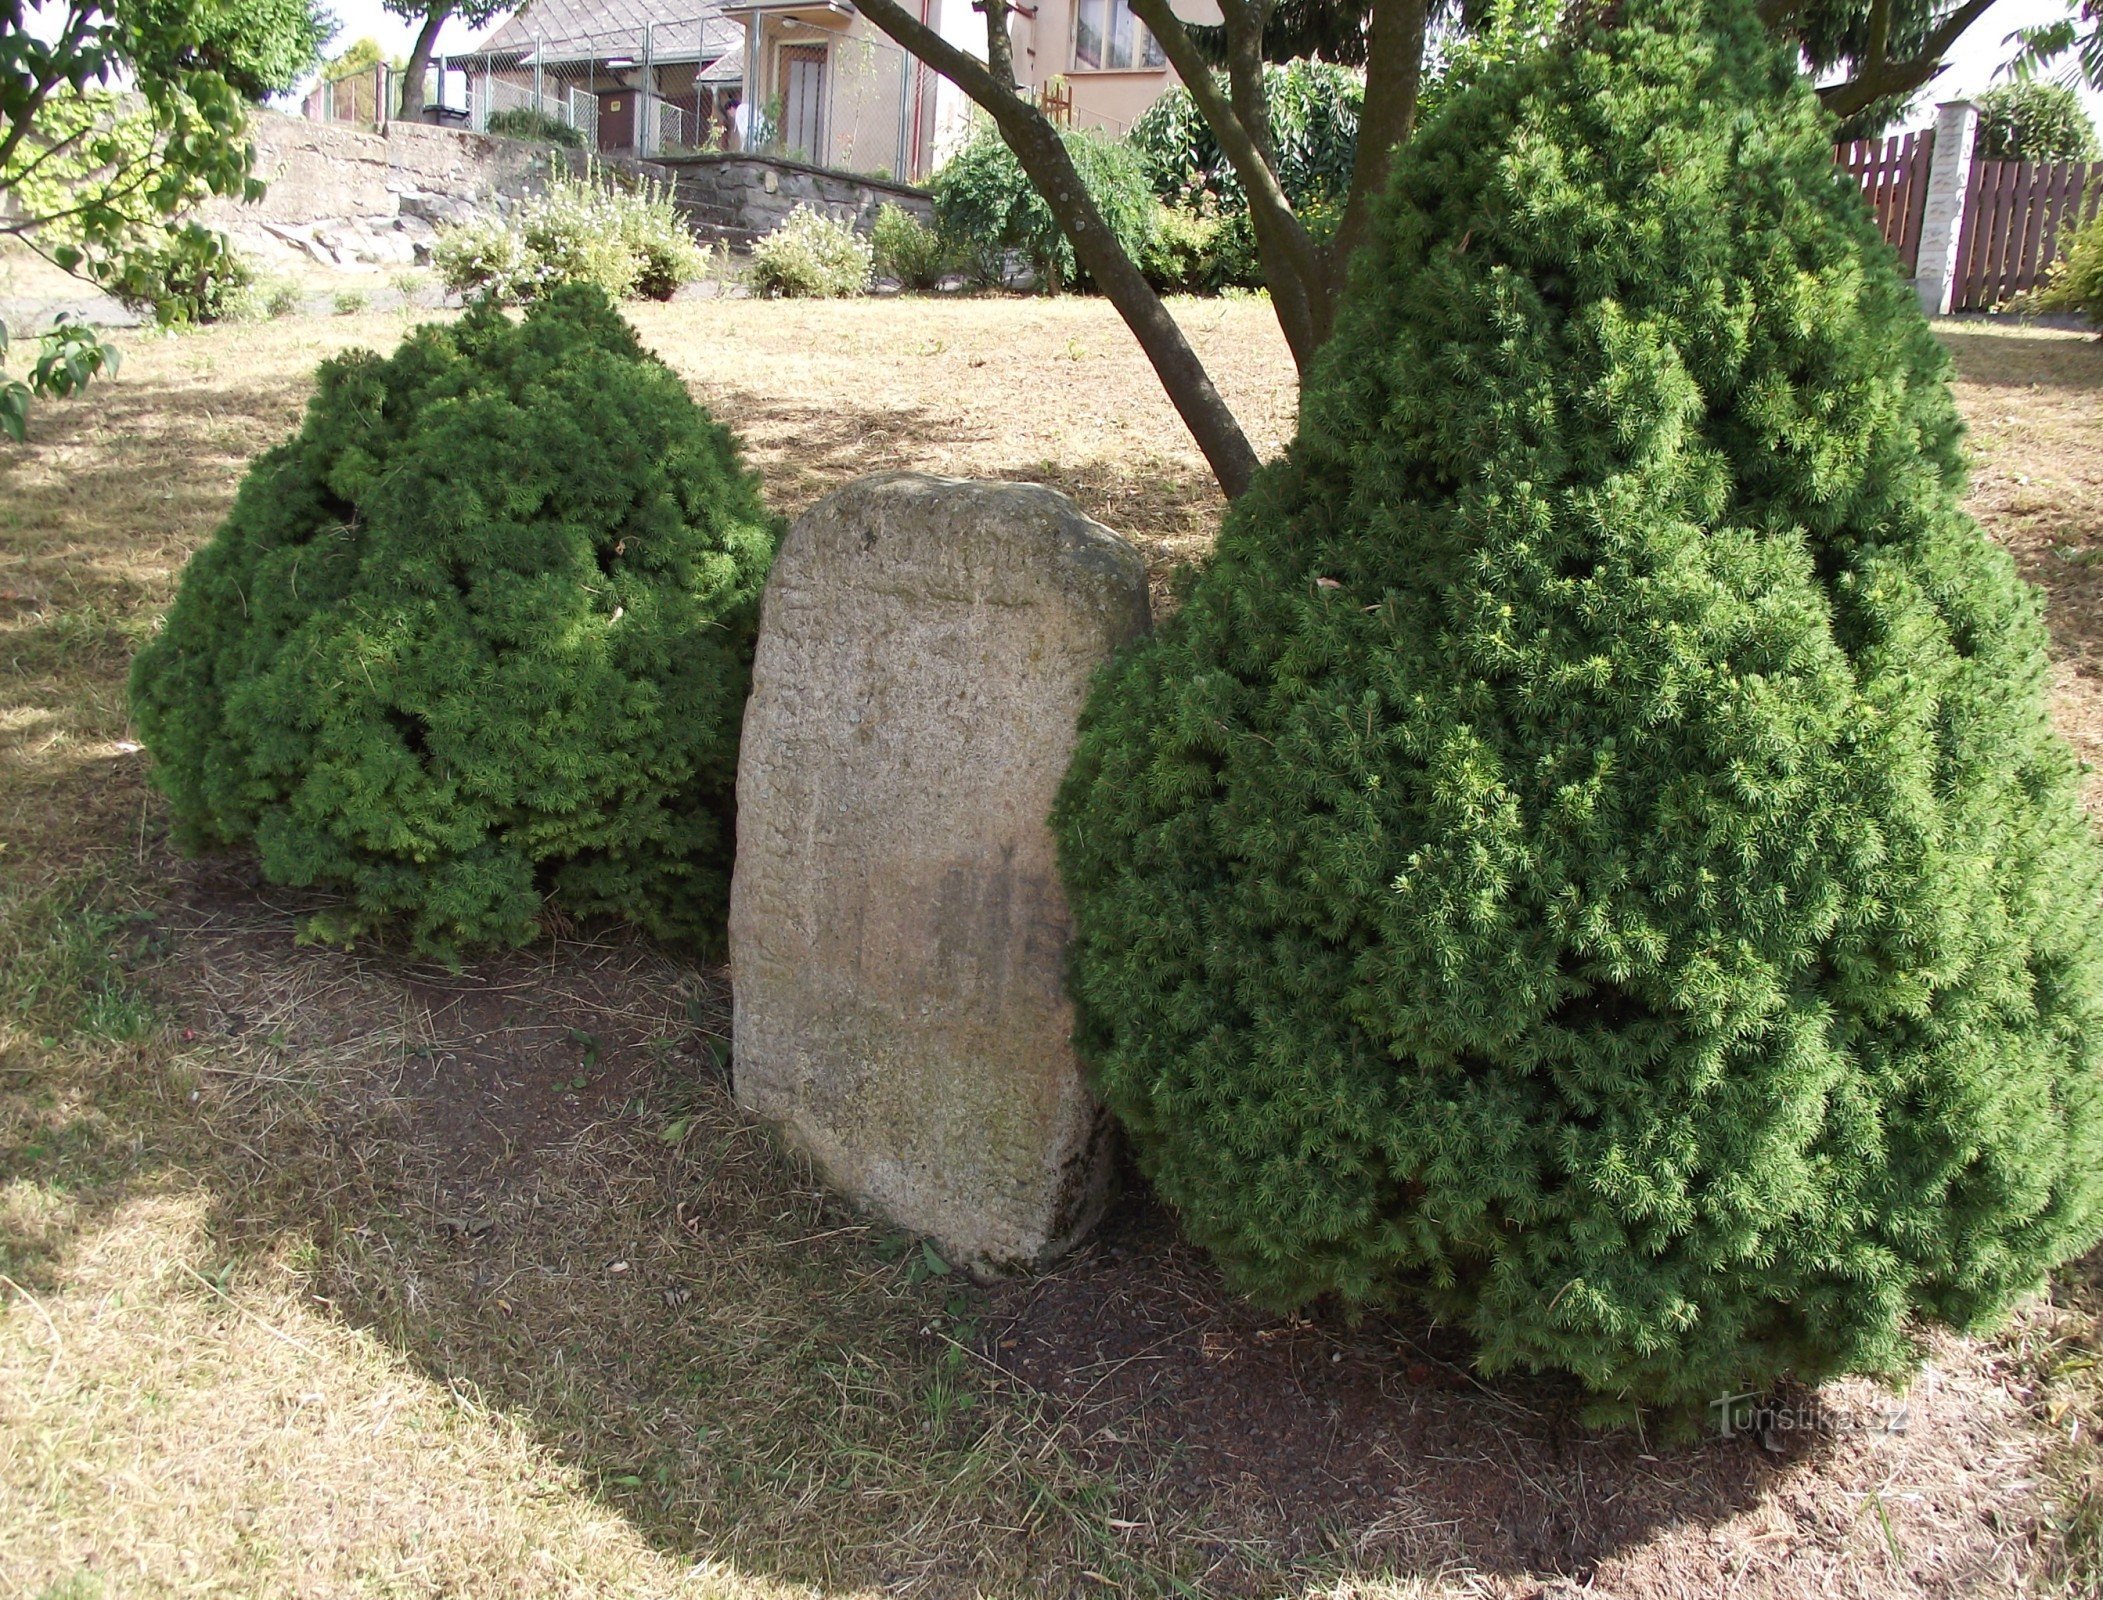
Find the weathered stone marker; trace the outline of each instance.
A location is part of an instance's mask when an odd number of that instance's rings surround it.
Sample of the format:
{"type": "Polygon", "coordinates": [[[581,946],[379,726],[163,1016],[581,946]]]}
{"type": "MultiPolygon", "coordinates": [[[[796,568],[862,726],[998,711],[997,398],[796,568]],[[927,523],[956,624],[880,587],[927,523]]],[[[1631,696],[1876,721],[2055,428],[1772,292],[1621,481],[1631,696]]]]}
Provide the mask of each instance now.
{"type": "Polygon", "coordinates": [[[1044,487],[886,474],[857,481],[813,506],[792,525],[768,581],[740,756],[737,855],[730,910],[736,1096],[747,1109],[778,1124],[835,1187],[901,1225],[932,1237],[948,1259],[978,1272],[1041,1262],[1068,1246],[1094,1222],[1104,1200],[1107,1127],[1069,1042],[1073,1014],[1063,986],[1068,914],[1047,819],[1074,744],[1076,719],[1093,672],[1117,646],[1149,626],[1146,574],[1137,550],[1044,487]]]}

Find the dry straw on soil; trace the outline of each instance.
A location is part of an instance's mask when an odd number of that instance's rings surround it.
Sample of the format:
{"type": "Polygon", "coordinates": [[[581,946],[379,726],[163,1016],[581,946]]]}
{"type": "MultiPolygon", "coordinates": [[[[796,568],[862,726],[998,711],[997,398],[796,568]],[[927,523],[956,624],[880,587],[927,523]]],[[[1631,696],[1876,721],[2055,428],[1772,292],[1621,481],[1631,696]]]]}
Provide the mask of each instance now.
{"type": "MultiPolygon", "coordinates": [[[[1266,1320],[1233,1303],[1158,1215],[1130,1204],[1094,1249],[1047,1279],[978,1292],[838,1207],[735,1112],[724,1087],[722,983],[625,937],[560,935],[461,974],[293,945],[296,904],[234,864],[172,859],[124,719],[122,672],[251,455],[293,427],[317,357],[348,342],[389,343],[401,319],[371,314],[132,342],[123,376],[86,402],[40,412],[31,448],[0,460],[0,840],[0,1593],[71,1595],[1329,1594],[1956,1595],[2092,1585],[2097,1542],[2095,1324],[2081,1273],[1995,1341],[1940,1341],[1896,1431],[1888,1397],[1851,1384],[1824,1395],[1816,1429],[1677,1445],[1577,1433],[1552,1385],[1479,1386],[1436,1328],[1266,1320]]],[[[1101,304],[1078,301],[646,307],[641,330],[749,442],[783,508],[883,466],[1051,480],[1142,544],[1159,575],[1204,545],[1218,501],[1144,365],[1101,304]]],[[[1983,461],[1976,506],[2050,594],[2064,727],[2088,755],[2102,744],[2103,348],[2068,335],[1966,327],[1950,334],[1983,461]]],[[[1183,307],[1201,351],[1268,449],[1290,426],[1290,365],[1260,302],[1183,307]]]]}

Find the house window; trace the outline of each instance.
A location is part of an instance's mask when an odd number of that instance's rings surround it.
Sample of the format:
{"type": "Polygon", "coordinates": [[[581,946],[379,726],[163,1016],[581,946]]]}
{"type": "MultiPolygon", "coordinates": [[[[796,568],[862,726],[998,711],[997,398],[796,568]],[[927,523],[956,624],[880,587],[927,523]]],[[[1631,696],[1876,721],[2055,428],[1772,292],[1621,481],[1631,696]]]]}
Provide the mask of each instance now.
{"type": "Polygon", "coordinates": [[[1113,69],[1158,68],[1165,66],[1165,56],[1151,32],[1132,15],[1128,0],[1077,0],[1074,48],[1075,68],[1113,69]]]}

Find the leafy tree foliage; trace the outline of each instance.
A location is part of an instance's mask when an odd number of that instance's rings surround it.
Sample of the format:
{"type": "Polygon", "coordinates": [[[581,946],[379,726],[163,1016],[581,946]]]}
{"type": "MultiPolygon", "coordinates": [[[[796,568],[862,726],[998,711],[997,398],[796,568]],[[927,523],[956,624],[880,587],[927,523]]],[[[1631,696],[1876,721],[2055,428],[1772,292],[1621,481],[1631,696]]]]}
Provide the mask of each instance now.
{"type": "Polygon", "coordinates": [[[1979,120],[1975,153],[1984,159],[2045,161],[2092,160],[2098,155],[2096,130],[2076,91],[2066,86],[2033,79],[1996,87],[1977,97],[1979,120]]]}
{"type": "Polygon", "coordinates": [[[416,947],[450,958],[467,945],[527,942],[550,900],[572,914],[618,914],[664,937],[717,944],[727,906],[735,761],[761,586],[777,534],[732,443],[592,288],[557,291],[517,325],[488,305],[414,333],[389,359],[361,351],[326,361],[302,431],[253,465],[227,521],[188,567],[163,632],[138,656],[131,679],[134,714],[187,846],[254,844],[272,881],[342,890],[347,903],[310,931],[341,939],[400,922],[416,947]]]}
{"type": "Polygon", "coordinates": [[[1476,1337],[1482,1367],[1575,1373],[1603,1404],[1693,1405],[1779,1377],[1904,1371],[1919,1322],[1977,1326],[2098,1234],[2103,871],[2077,802],[2075,762],[2048,725],[2046,642],[2036,598],[1960,507],[1965,467],[1943,358],[1856,191],[1832,168],[1827,115],[1743,0],[1625,0],[1613,17],[1456,91],[1402,154],[1287,452],[1231,510],[1215,557],[1174,619],[1098,684],[1056,818],[1075,910],[1082,1049],[1156,1185],[1244,1291],[1273,1306],[1422,1298],[1476,1337]]]}
{"type": "Polygon", "coordinates": [[[322,77],[333,82],[369,73],[382,66],[391,66],[398,71],[403,63],[390,60],[376,39],[369,36],[362,36],[322,64],[322,77]]]}
{"type": "Polygon", "coordinates": [[[248,176],[252,155],[244,137],[249,103],[290,86],[315,63],[331,26],[308,0],[78,0],[25,6],[25,0],[0,0],[0,188],[17,198],[0,231],[29,239],[63,221],[72,260],[123,244],[141,223],[140,206],[151,219],[172,217],[205,195],[260,194],[248,176]],[[107,110],[90,92],[128,78],[143,108],[145,136],[105,115],[78,116],[82,100],[107,110]],[[22,199],[53,168],[70,168],[68,180],[49,191],[63,203],[52,209],[22,199]]]}
{"type": "MultiPolygon", "coordinates": [[[[1350,189],[1364,89],[1362,76],[1344,68],[1312,60],[1268,67],[1263,75],[1273,162],[1281,188],[1297,210],[1311,205],[1339,207],[1350,189]]],[[[1247,212],[1248,200],[1239,178],[1188,90],[1180,87],[1162,96],[1134,123],[1127,137],[1143,162],[1156,194],[1166,202],[1192,208],[1212,207],[1226,213],[1247,212]]]]}
{"type": "Polygon", "coordinates": [[[2085,83],[2089,88],[2103,89],[2103,0],[2069,0],[2062,15],[2047,22],[2018,30],[2011,38],[2021,46],[2011,65],[2021,78],[2027,79],[2048,68],[2057,67],[2060,82],[2069,87],[2085,83]]]}
{"type": "MultiPolygon", "coordinates": [[[[1086,280],[1071,242],[1010,148],[990,130],[983,128],[936,173],[931,183],[938,231],[944,245],[984,283],[999,283],[1011,252],[1028,263],[1042,287],[1051,292],[1086,280]]],[[[1154,202],[1141,161],[1130,147],[1083,130],[1071,130],[1061,140],[1078,178],[1125,255],[1135,261],[1148,254],[1154,222],[1154,202]]]]}
{"type": "MultiPolygon", "coordinates": [[[[61,312],[51,328],[38,337],[36,356],[21,378],[11,378],[0,370],[0,431],[17,443],[24,442],[31,398],[67,398],[80,393],[94,376],[104,372],[114,373],[120,364],[120,353],[91,327],[61,312]]],[[[0,364],[8,357],[12,337],[6,323],[0,320],[0,364]]]]}
{"type": "MultiPolygon", "coordinates": [[[[12,237],[122,295],[133,291],[167,259],[228,261],[224,240],[194,226],[174,227],[169,220],[208,195],[260,195],[245,130],[249,102],[290,86],[313,65],[333,26],[310,0],[0,0],[0,238],[12,237]],[[113,86],[127,80],[134,92],[121,98],[113,86]]],[[[84,353],[106,348],[76,327],[47,335],[43,353],[59,355],[56,368],[40,361],[27,381],[0,376],[0,425],[19,438],[29,394],[72,393],[109,362],[84,353]]]]}

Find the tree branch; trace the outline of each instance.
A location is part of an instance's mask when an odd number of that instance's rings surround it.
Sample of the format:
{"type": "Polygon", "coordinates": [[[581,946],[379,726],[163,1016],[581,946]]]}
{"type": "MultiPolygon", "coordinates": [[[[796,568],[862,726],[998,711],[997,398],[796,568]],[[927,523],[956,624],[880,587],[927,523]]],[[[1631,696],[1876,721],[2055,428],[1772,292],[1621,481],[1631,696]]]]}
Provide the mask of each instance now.
{"type": "Polygon", "coordinates": [[[1268,167],[1275,170],[1276,158],[1270,134],[1267,95],[1263,79],[1264,55],[1264,32],[1270,8],[1266,0],[1220,0],[1230,94],[1236,112],[1268,167]]]}
{"type": "MultiPolygon", "coordinates": [[[[1943,67],[1945,55],[1958,38],[1994,4],[1996,0],[1966,0],[1929,34],[1915,55],[1902,62],[1883,61],[1880,50],[1865,55],[1869,63],[1855,79],[1818,91],[1825,108],[1840,117],[1849,116],[1889,96],[1907,93],[1928,81],[1943,67]]],[[[1889,0],[1878,0],[1885,13],[1887,41],[1889,0]]],[[[1871,27],[1874,44],[1877,14],[1873,10],[1871,27]]]]}
{"type": "MultiPolygon", "coordinates": [[[[1192,38],[1166,0],[1131,0],[1132,11],[1155,35],[1240,180],[1247,197],[1260,260],[1279,323],[1299,369],[1303,370],[1328,334],[1327,280],[1317,250],[1278,182],[1271,154],[1266,109],[1261,135],[1247,124],[1242,109],[1228,100],[1192,38]]],[[[1226,14],[1231,50],[1236,11],[1246,10],[1238,4],[1226,14]]],[[[1255,17],[1259,46],[1262,21],[1260,10],[1255,17]]]]}
{"type": "Polygon", "coordinates": [[[1077,257],[1131,329],[1226,495],[1232,500],[1245,491],[1259,463],[1242,430],[1182,332],[1103,219],[1087,191],[1058,132],[1040,110],[1017,94],[1004,24],[1005,0],[983,0],[988,16],[988,60],[1004,63],[998,78],[990,67],[946,40],[894,0],[857,0],[857,10],[883,33],[959,87],[989,115],[1074,248],[1077,257]]]}
{"type": "Polygon", "coordinates": [[[96,8],[92,3],[83,4],[75,0],[59,39],[48,52],[46,70],[39,71],[32,88],[16,111],[4,136],[0,136],[0,170],[5,168],[51,94],[65,77],[65,62],[79,51],[84,42],[90,18],[96,8]]]}

